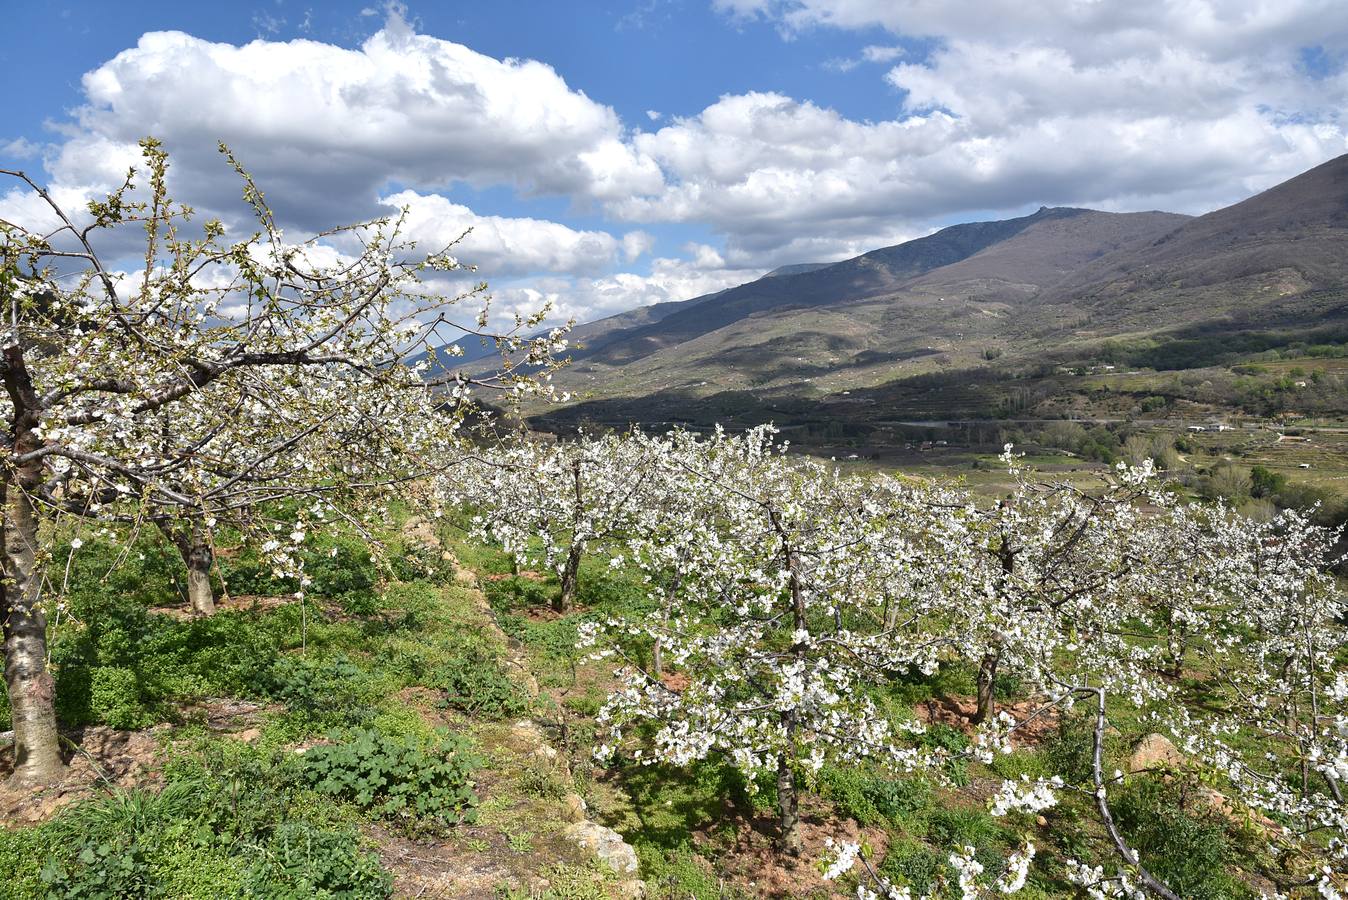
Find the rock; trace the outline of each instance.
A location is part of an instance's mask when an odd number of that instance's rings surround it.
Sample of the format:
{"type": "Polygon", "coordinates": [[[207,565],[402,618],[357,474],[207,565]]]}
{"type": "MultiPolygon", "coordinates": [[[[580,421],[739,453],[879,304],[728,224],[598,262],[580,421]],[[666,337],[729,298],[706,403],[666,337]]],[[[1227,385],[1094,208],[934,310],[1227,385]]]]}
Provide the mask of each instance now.
{"type": "Polygon", "coordinates": [[[646,885],[644,881],[638,880],[627,880],[618,883],[614,887],[614,896],[623,900],[642,900],[646,895],[646,885]]]}
{"type": "Polygon", "coordinates": [[[510,740],[512,747],[518,751],[532,754],[537,748],[546,744],[546,737],[537,724],[530,720],[519,720],[511,727],[510,740]]]}
{"type": "Polygon", "coordinates": [[[410,519],[404,525],[404,534],[410,539],[424,547],[433,550],[440,550],[442,546],[441,542],[435,532],[435,527],[425,519],[418,516],[410,519]]]}
{"type": "Polygon", "coordinates": [[[251,727],[232,735],[235,739],[250,744],[254,743],[262,737],[262,729],[257,727],[251,727]]]}
{"type": "Polygon", "coordinates": [[[638,860],[634,849],[624,841],[621,835],[611,829],[590,821],[584,821],[568,826],[564,833],[566,837],[618,874],[625,875],[635,874],[638,869],[638,860]]]}
{"type": "Polygon", "coordinates": [[[1133,752],[1128,764],[1130,773],[1138,773],[1152,770],[1182,767],[1184,760],[1184,756],[1169,739],[1159,733],[1152,733],[1143,738],[1133,752]]]}
{"type": "Polygon", "coordinates": [[[583,822],[587,818],[588,808],[583,798],[579,794],[571,793],[562,798],[563,818],[565,822],[578,823],[583,822]]]}

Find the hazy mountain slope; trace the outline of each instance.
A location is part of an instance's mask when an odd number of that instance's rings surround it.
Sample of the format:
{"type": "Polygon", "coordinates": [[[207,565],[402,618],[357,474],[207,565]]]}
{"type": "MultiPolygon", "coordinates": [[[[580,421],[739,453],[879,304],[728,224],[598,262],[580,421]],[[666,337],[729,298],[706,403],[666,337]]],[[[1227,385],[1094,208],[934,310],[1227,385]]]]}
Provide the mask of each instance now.
{"type": "Polygon", "coordinates": [[[926,237],[866,253],[858,257],[796,274],[770,276],[723,292],[712,302],[689,304],[655,322],[626,332],[620,340],[609,340],[576,356],[611,365],[625,365],[730,325],[749,316],[773,310],[852,302],[889,291],[914,277],[961,260],[1047,220],[1076,218],[1088,210],[1064,209],[1043,209],[1032,215],[1003,221],[979,222],[951,226],[926,237]]]}
{"type": "Polygon", "coordinates": [[[976,223],[780,280],[780,284],[755,283],[726,291],[714,300],[682,309],[658,322],[617,335],[596,352],[577,354],[573,368],[558,377],[570,390],[634,396],[658,390],[746,389],[809,381],[811,392],[845,388],[950,361],[950,352],[973,360],[984,347],[998,344],[1012,303],[1024,301],[1091,258],[1105,254],[1134,239],[1166,233],[1186,218],[1164,213],[1115,214],[1075,209],[1042,209],[1036,214],[1004,223],[976,223]],[[961,257],[951,264],[927,269],[937,259],[961,257]]]}
{"type": "Polygon", "coordinates": [[[1337,306],[1322,294],[1340,292],[1348,283],[1348,155],[1343,155],[1246,200],[1192,220],[1155,239],[1135,242],[1087,265],[1053,288],[1045,297],[1046,306],[1069,305],[1088,310],[1099,328],[1147,327],[1156,313],[1166,312],[1171,324],[1226,317],[1248,323],[1289,323],[1333,313],[1337,306]]]}
{"type": "Polygon", "coordinates": [[[1079,209],[1076,216],[1047,218],[1013,237],[995,244],[960,262],[934,270],[904,285],[907,290],[981,291],[985,298],[1010,301],[1022,300],[1060,282],[1093,261],[1135,244],[1168,233],[1188,221],[1190,217],[1165,212],[1150,212],[1118,214],[1079,209]]]}
{"type": "Polygon", "coordinates": [[[1342,156],[1243,202],[1194,219],[1160,212],[1115,214],[1076,209],[1050,209],[1006,222],[954,226],[935,235],[806,272],[758,280],[626,330],[559,377],[580,403],[552,420],[586,418],[608,421],[718,416],[741,421],[810,415],[809,409],[877,421],[1002,409],[1050,402],[1061,366],[1088,368],[1102,361],[1158,370],[1218,365],[1246,354],[1303,342],[1348,344],[1348,156],[1342,156]]]}

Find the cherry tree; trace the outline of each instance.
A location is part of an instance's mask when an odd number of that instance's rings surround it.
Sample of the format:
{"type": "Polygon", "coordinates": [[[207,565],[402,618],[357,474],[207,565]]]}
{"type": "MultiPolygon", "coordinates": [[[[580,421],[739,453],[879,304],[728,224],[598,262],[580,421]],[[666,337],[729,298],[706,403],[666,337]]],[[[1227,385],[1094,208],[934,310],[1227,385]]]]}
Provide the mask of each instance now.
{"type": "MultiPolygon", "coordinates": [[[[986,762],[1011,749],[1016,732],[1055,710],[1085,709],[1091,745],[1088,781],[1075,785],[1056,775],[1032,782],[1006,782],[992,804],[993,815],[1047,809],[1065,789],[1087,796],[1120,864],[1114,869],[1069,859],[1069,874],[1092,897],[1178,896],[1147,869],[1115,821],[1110,793],[1131,778],[1152,776],[1110,770],[1105,739],[1119,710],[1171,737],[1213,788],[1208,802],[1261,817],[1289,866],[1288,886],[1310,885],[1325,897],[1342,888],[1345,840],[1341,782],[1348,769],[1348,682],[1333,654],[1344,645],[1342,599],[1325,567],[1334,535],[1294,515],[1259,524],[1218,505],[1190,506],[1167,489],[1148,465],[1119,467],[1092,488],[1044,481],[1006,454],[1016,483],[1011,495],[990,505],[960,490],[884,476],[849,478],[818,462],[788,457],[764,428],[740,437],[636,436],[656,462],[647,505],[622,553],[646,575],[658,613],[637,621],[613,619],[587,629],[586,641],[611,638],[602,652],[622,657],[624,683],[600,714],[608,735],[600,756],[625,749],[640,760],[684,764],[720,753],[751,778],[776,774],[782,844],[798,849],[797,776],[830,763],[872,759],[899,771],[922,771],[939,778],[950,756],[921,748],[918,724],[884,718],[869,693],[893,673],[962,660],[980,669],[980,726],[966,755],[986,762]],[[1185,708],[1174,671],[1191,654],[1217,675],[1212,709],[1185,708]],[[991,704],[991,682],[999,670],[1016,676],[1027,694],[1012,714],[991,704]],[[671,679],[630,652],[632,637],[653,637],[680,677],[671,679]]],[[[1036,849],[1027,841],[999,872],[985,872],[969,848],[951,848],[952,889],[965,899],[1015,891],[1024,886],[1036,849]]],[[[855,846],[842,845],[830,870],[838,874],[863,862],[864,888],[892,898],[910,895],[879,877],[855,846]]]]}
{"type": "Polygon", "coordinates": [[[643,721],[656,723],[652,755],[638,747],[637,758],[685,765],[714,753],[724,755],[753,784],[760,775],[776,776],[779,836],[788,852],[800,852],[798,779],[830,762],[875,758],[903,772],[938,766],[943,751],[921,749],[903,736],[923,730],[917,722],[894,723],[879,714],[866,685],[886,672],[934,667],[942,634],[925,641],[923,619],[934,615],[940,591],[903,598],[904,618],[885,629],[887,591],[895,584],[889,555],[871,551],[875,538],[893,523],[925,511],[920,504],[896,505],[891,493],[804,459],[788,457],[773,442],[771,429],[762,428],[735,438],[719,432],[706,442],[685,432],[668,436],[659,465],[678,493],[660,506],[671,516],[664,528],[629,540],[628,551],[649,574],[671,569],[677,575],[657,597],[662,612],[641,623],[610,622],[619,633],[653,635],[682,677],[676,687],[628,657],[622,673],[625,682],[599,715],[608,735],[600,756],[616,751],[631,728],[643,721]],[[661,539],[672,529],[683,535],[672,547],[661,539]]]}
{"type": "Polygon", "coordinates": [[[480,538],[500,545],[519,564],[531,565],[538,561],[557,574],[561,587],[553,606],[563,612],[574,604],[581,561],[587,550],[615,543],[631,531],[649,494],[646,490],[651,473],[646,444],[614,435],[595,438],[582,434],[576,439],[551,443],[525,439],[484,446],[478,454],[448,469],[442,484],[445,494],[474,508],[473,529],[480,538]]]}
{"type": "Polygon", "coordinates": [[[190,534],[190,551],[212,527],[227,521],[247,531],[259,522],[255,511],[282,499],[299,505],[299,520],[285,528],[266,527],[262,548],[282,572],[303,578],[296,552],[311,520],[359,512],[366,499],[398,483],[413,483],[448,444],[471,391],[480,385],[519,394],[535,383],[515,368],[475,381],[460,373],[437,387],[404,362],[429,347],[469,333],[493,341],[544,374],[563,342],[560,330],[527,341],[518,335],[538,324],[537,316],[494,333],[484,304],[464,322],[452,318],[457,303],[486,298],[482,287],[443,292],[465,269],[446,251],[420,255],[403,237],[400,216],[339,228],[300,242],[287,240],[254,184],[228,154],[255,218],[256,232],[233,240],[218,220],[194,226],[190,210],[168,197],[168,158],[156,141],[146,140],[144,175],[132,171],[118,190],[82,210],[65,210],[49,192],[22,172],[0,172],[17,180],[44,213],[27,222],[0,222],[0,298],[5,314],[0,370],[6,390],[3,481],[3,607],[6,683],[15,731],[15,783],[50,781],[62,771],[46,646],[46,606],[52,592],[43,577],[51,540],[65,521],[111,524],[157,521],[190,534]],[[120,270],[97,250],[105,240],[115,247],[128,226],[144,230],[139,272],[120,270]]]}

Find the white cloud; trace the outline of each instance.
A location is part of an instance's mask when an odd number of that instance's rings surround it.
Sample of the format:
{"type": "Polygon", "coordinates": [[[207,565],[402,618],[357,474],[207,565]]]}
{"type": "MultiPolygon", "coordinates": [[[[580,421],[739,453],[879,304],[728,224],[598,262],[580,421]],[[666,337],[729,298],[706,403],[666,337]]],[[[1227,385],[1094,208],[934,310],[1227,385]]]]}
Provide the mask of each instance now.
{"type": "Polygon", "coordinates": [[[825,67],[833,70],[845,72],[853,70],[864,64],[881,64],[891,62],[904,56],[906,52],[901,46],[868,45],[863,48],[859,56],[850,58],[844,58],[831,60],[825,63],[825,67]]]}
{"type": "Polygon", "coordinates": [[[226,140],[264,186],[321,225],[350,216],[353,204],[372,204],[380,188],[391,181],[423,190],[464,182],[475,185],[511,184],[522,191],[602,200],[660,188],[659,168],[634,152],[614,110],[569,87],[551,66],[532,60],[496,60],[453,42],[415,33],[394,9],[385,25],[355,50],[309,40],[255,41],[243,46],[209,42],[180,32],[152,32],[83,78],[87,104],[78,111],[78,129],[52,163],[53,174],[64,183],[107,183],[98,161],[100,147],[131,147],[144,132],[153,132],[174,154],[176,172],[198,188],[215,188],[214,201],[223,207],[238,191],[213,151],[216,140],[226,140]]]}
{"type": "Polygon", "coordinates": [[[862,49],[862,57],[864,61],[872,63],[886,63],[897,59],[906,54],[904,48],[897,46],[868,45],[862,49]]]}
{"type": "Polygon", "coordinates": [[[527,284],[508,284],[494,287],[494,307],[501,313],[526,312],[538,308],[544,299],[551,299],[557,312],[552,320],[563,321],[574,316],[579,321],[589,321],[638,307],[662,302],[679,301],[726,289],[755,279],[764,274],[765,268],[704,267],[709,257],[704,256],[696,261],[674,258],[658,258],[653,261],[650,274],[620,272],[595,278],[559,278],[533,279],[527,284]]]}
{"type": "Polygon", "coordinates": [[[624,234],[622,238],[622,248],[625,261],[631,263],[641,256],[651,251],[655,245],[655,240],[653,236],[643,231],[637,230],[624,234]]]}
{"type": "MultiPolygon", "coordinates": [[[[84,77],[86,100],[58,147],[41,146],[59,200],[71,210],[117,183],[139,156],[134,142],[146,131],[164,139],[173,159],[174,194],[208,212],[238,216],[239,185],[213,150],[217,138],[230,143],[290,228],[326,227],[411,202],[416,235],[438,243],[474,226],[459,254],[495,281],[542,274],[530,284],[508,283],[503,291],[553,295],[582,319],[634,305],[719,289],[783,263],[834,260],[926,233],[933,225],[976,215],[991,217],[1041,203],[1201,212],[1238,199],[1347,150],[1343,112],[1348,106],[1348,70],[1304,73],[1300,50],[1321,44],[1332,59],[1348,50],[1348,23],[1336,0],[1138,0],[1134,3],[987,0],[977,10],[942,0],[714,0],[729,14],[764,17],[798,33],[812,28],[887,29],[897,40],[868,45],[839,66],[875,65],[877,89],[892,91],[894,113],[871,120],[850,118],[823,104],[770,91],[727,95],[687,118],[647,110],[639,125],[622,122],[611,107],[573,88],[544,62],[488,57],[460,44],[416,33],[395,6],[381,29],[355,49],[306,40],[222,44],[175,32],[152,33],[84,77]],[[611,233],[532,218],[483,215],[446,199],[447,187],[460,183],[562,197],[620,223],[611,233]],[[673,222],[703,225],[723,241],[687,247],[685,260],[652,259],[650,275],[602,272],[650,257],[656,241],[642,226],[673,222]]],[[[0,215],[17,218],[41,213],[22,190],[0,195],[0,215]]],[[[5,153],[35,152],[28,142],[10,142],[5,153]]]]}
{"type": "Polygon", "coordinates": [[[643,232],[630,232],[620,242],[607,232],[576,230],[556,222],[537,219],[477,215],[469,208],[434,194],[424,195],[407,189],[387,197],[381,202],[394,210],[406,207],[408,211],[406,223],[408,235],[426,250],[438,249],[463,236],[452,251],[454,255],[494,278],[531,273],[577,273],[601,271],[615,262],[620,248],[630,261],[632,248],[641,247],[643,232]]]}
{"type": "Polygon", "coordinates": [[[0,144],[0,153],[15,159],[32,159],[40,156],[43,149],[42,145],[20,137],[0,144]]]}
{"type": "Polygon", "coordinates": [[[612,202],[613,213],[635,221],[673,220],[708,223],[727,236],[727,260],[775,261],[809,235],[825,259],[835,249],[877,245],[895,233],[921,233],[935,223],[981,213],[992,215],[1042,203],[1202,212],[1242,198],[1348,150],[1342,111],[1348,107],[1348,73],[1342,70],[1307,78],[1299,55],[1306,44],[1323,44],[1333,54],[1348,48],[1348,21],[1330,0],[1231,3],[1149,0],[1130,4],[989,0],[972,16],[967,5],[927,0],[719,0],[717,5],[734,14],[763,16],[797,32],[816,27],[885,28],[897,35],[936,38],[926,58],[901,57],[898,46],[871,45],[857,61],[896,62],[885,79],[900,92],[898,113],[888,120],[860,121],[811,102],[771,92],[724,96],[702,112],[633,139],[638,152],[659,162],[668,182],[663,192],[612,202]]]}

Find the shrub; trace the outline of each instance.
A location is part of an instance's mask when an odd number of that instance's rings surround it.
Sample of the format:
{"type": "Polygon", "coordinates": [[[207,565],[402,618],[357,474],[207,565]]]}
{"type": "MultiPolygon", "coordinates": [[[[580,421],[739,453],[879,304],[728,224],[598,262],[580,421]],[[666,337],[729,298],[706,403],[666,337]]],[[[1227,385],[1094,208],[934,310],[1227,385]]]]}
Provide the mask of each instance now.
{"type": "Polygon", "coordinates": [[[291,712],[311,721],[321,721],[333,725],[366,723],[374,714],[371,679],[364,670],[341,654],[328,659],[288,655],[277,658],[270,675],[270,695],[286,703],[291,712]]]}
{"type": "Polygon", "coordinates": [[[893,846],[879,866],[879,872],[898,885],[909,887],[915,895],[925,895],[935,886],[939,879],[948,876],[950,870],[945,855],[922,844],[912,842],[893,846]]]}
{"type": "Polygon", "coordinates": [[[146,697],[141,689],[140,680],[136,672],[127,668],[112,666],[92,668],[90,675],[88,700],[90,713],[97,720],[117,729],[136,729],[152,724],[156,719],[154,698],[146,697]]]}
{"type": "Polygon", "coordinates": [[[640,861],[642,875],[652,896],[658,900],[724,900],[728,897],[727,888],[710,863],[687,846],[683,846],[667,851],[653,845],[639,842],[634,846],[640,861]]]}
{"type": "Polygon", "coordinates": [[[435,666],[425,679],[427,686],[443,691],[445,705],[474,715],[498,719],[519,714],[527,708],[527,700],[504,670],[499,659],[492,649],[477,641],[459,641],[449,658],[435,666]]]}
{"type": "Polygon", "coordinates": [[[356,538],[324,533],[317,538],[313,547],[304,553],[305,574],[312,580],[307,590],[316,596],[341,600],[346,607],[370,607],[372,612],[376,604],[374,590],[378,580],[378,572],[369,548],[365,542],[356,538]]]}
{"type": "Polygon", "coordinates": [[[471,775],[484,761],[472,750],[466,737],[446,732],[429,742],[413,736],[391,736],[368,730],[356,732],[347,742],[311,748],[304,756],[304,776],[315,789],[383,817],[446,825],[474,821],[477,798],[472,789],[471,775]]]}
{"type": "Polygon", "coordinates": [[[134,840],[121,839],[106,841],[85,838],[78,843],[69,859],[63,860],[52,857],[43,868],[40,876],[48,897],[75,900],[132,900],[150,895],[151,871],[143,850],[134,840]]]}
{"type": "Polygon", "coordinates": [[[1252,897],[1253,893],[1229,874],[1228,867],[1231,855],[1224,824],[1211,811],[1196,815],[1184,810],[1179,786],[1144,777],[1111,794],[1114,815],[1130,846],[1138,852],[1144,865],[1179,895],[1192,900],[1211,900],[1252,897]]]}
{"type": "Polygon", "coordinates": [[[392,877],[381,866],[376,855],[360,848],[357,835],[352,830],[323,830],[302,822],[281,824],[265,844],[258,846],[255,860],[246,871],[245,886],[248,895],[286,900],[306,900],[310,898],[342,898],[346,900],[382,900],[392,894],[392,877]]]}
{"type": "Polygon", "coordinates": [[[822,795],[834,802],[840,812],[865,826],[889,823],[896,824],[902,820],[926,809],[931,801],[931,785],[922,778],[891,779],[851,768],[844,769],[829,767],[821,772],[820,787],[822,795]]]}

